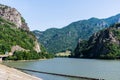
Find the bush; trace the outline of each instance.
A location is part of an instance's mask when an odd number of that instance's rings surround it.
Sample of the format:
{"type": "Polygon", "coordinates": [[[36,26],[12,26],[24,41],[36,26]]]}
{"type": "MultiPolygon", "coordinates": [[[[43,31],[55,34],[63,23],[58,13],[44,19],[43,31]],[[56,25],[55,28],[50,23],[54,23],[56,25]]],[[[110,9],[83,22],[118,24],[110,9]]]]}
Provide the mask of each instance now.
{"type": "Polygon", "coordinates": [[[24,51],[25,52],[21,51],[16,51],[16,53],[15,51],[13,56],[10,56],[4,59],[5,60],[30,60],[41,59],[45,58],[50,59],[48,58],[53,58],[55,56],[52,54],[42,53],[38,53],[35,51],[26,52],[24,51]]]}

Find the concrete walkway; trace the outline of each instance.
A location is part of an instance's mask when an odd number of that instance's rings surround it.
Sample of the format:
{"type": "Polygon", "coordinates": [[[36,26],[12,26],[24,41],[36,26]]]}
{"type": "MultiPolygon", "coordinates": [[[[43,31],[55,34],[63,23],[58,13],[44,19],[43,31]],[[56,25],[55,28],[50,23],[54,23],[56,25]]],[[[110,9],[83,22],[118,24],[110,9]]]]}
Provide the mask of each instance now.
{"type": "Polygon", "coordinates": [[[32,76],[28,74],[22,72],[13,68],[10,68],[1,64],[0,65],[0,80],[44,80],[39,78],[38,78],[34,76],[32,76]]]}

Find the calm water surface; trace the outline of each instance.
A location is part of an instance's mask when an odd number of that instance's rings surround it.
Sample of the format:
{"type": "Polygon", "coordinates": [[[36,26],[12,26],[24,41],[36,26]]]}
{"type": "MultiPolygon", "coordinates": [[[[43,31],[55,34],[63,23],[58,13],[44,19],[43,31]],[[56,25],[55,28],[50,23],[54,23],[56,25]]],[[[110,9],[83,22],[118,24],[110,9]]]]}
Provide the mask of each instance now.
{"type": "MultiPolygon", "coordinates": [[[[4,62],[4,64],[14,67],[20,68],[29,69],[40,71],[56,73],[63,74],[75,75],[85,77],[95,78],[109,80],[120,80],[120,60],[103,60],[87,59],[79,59],[63,58],[53,58],[55,59],[45,60],[39,61],[41,60],[35,61],[28,61],[24,62],[20,61],[14,62],[4,62]]],[[[53,75],[44,74],[32,72],[26,72],[28,73],[44,79],[45,80],[83,80],[81,79],[73,78],[57,76],[53,75]]]]}

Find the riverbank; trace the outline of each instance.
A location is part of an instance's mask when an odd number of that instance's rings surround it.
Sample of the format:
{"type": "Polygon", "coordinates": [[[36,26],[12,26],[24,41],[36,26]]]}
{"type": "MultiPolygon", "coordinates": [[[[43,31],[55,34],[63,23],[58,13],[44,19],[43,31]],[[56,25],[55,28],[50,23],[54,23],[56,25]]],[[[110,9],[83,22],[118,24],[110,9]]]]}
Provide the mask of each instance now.
{"type": "Polygon", "coordinates": [[[29,60],[3,60],[2,63],[7,62],[24,62],[37,61],[47,60],[49,59],[44,58],[46,59],[41,59],[29,60]]]}
{"type": "Polygon", "coordinates": [[[44,80],[39,78],[38,78],[34,76],[27,74],[16,69],[8,67],[4,65],[0,64],[0,80],[44,80]]]}

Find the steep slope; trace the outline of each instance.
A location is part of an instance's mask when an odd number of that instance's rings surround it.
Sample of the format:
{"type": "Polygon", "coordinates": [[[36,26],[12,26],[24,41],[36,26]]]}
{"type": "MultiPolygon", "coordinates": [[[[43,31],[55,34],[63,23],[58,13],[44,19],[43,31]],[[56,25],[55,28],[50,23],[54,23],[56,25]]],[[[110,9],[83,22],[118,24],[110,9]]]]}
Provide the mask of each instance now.
{"type": "Polygon", "coordinates": [[[104,19],[102,19],[110,25],[114,25],[112,24],[119,23],[120,21],[120,14],[117,14],[117,15],[104,19]]]}
{"type": "Polygon", "coordinates": [[[93,58],[102,58],[113,59],[120,58],[120,24],[116,24],[114,25],[109,28],[103,30],[92,35],[88,41],[86,42],[82,42],[84,41],[79,42],[78,46],[76,47],[74,57],[78,57],[93,58]]]}
{"type": "Polygon", "coordinates": [[[34,43],[35,39],[35,35],[34,37],[33,34],[31,32],[27,32],[21,29],[20,31],[20,29],[12,28],[14,26],[15,28],[15,24],[8,22],[5,20],[1,18],[0,19],[0,52],[4,52],[5,53],[4,51],[6,51],[10,52],[12,46],[18,45],[27,50],[31,50],[30,49],[32,50],[35,45],[34,43]]]}
{"type": "Polygon", "coordinates": [[[104,19],[102,19],[94,18],[94,17],[87,20],[82,20],[75,22],[72,23],[67,26],[64,27],[60,29],[52,28],[42,32],[37,30],[33,31],[33,32],[37,37],[40,43],[42,43],[44,45],[48,52],[54,53],[61,52],[68,50],[69,50],[73,51],[75,48],[79,39],[87,40],[92,34],[98,31],[108,27],[113,24],[118,23],[120,20],[120,14],[104,19]]]}
{"type": "Polygon", "coordinates": [[[0,17],[2,17],[2,18],[11,22],[15,24],[16,26],[16,28],[21,28],[21,29],[29,31],[29,26],[28,28],[27,24],[24,19],[18,11],[14,8],[12,8],[8,6],[0,4],[0,17]]]}
{"type": "Polygon", "coordinates": [[[40,44],[38,43],[37,39],[32,32],[29,31],[29,26],[28,28],[27,24],[24,19],[18,11],[14,8],[12,8],[8,6],[0,4],[0,54],[3,54],[8,53],[9,55],[13,55],[13,57],[15,52],[17,55],[15,57],[19,55],[22,54],[21,58],[26,57],[23,55],[29,56],[29,59],[35,58],[39,58],[38,57],[36,57],[40,55],[36,53],[42,52],[40,48],[40,44]],[[20,53],[20,54],[17,54],[17,52],[20,53]],[[23,52],[25,53],[22,53],[23,52]]]}

